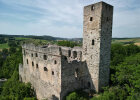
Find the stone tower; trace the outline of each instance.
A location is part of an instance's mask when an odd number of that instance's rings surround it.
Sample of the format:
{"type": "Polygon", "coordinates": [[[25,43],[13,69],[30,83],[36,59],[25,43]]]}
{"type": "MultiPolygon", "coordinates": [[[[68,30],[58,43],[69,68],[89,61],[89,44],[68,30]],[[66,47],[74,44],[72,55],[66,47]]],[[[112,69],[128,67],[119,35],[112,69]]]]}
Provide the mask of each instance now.
{"type": "Polygon", "coordinates": [[[101,90],[102,88],[103,87],[108,85],[109,83],[109,77],[110,69],[109,71],[110,61],[110,51],[111,47],[112,29],[113,11],[113,6],[110,5],[105,3],[106,2],[100,2],[95,4],[89,5],[84,7],[84,17],[83,36],[83,50],[82,57],[83,61],[86,61],[88,70],[89,70],[89,74],[91,79],[89,85],[91,85],[90,88],[97,91],[97,92],[101,90]]]}

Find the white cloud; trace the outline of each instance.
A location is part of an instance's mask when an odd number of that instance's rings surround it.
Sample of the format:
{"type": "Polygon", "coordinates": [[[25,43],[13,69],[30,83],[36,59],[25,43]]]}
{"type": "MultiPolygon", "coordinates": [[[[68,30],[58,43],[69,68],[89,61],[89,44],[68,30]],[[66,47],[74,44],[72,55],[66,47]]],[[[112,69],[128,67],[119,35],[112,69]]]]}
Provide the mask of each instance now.
{"type": "MultiPolygon", "coordinates": [[[[26,13],[22,14],[22,13],[17,14],[13,13],[13,15],[9,14],[9,16],[7,13],[7,16],[12,17],[10,16],[23,20],[29,20],[29,22],[25,23],[22,26],[22,20],[19,26],[19,24],[12,25],[12,22],[6,23],[3,27],[1,22],[0,24],[1,28],[0,27],[0,32],[10,33],[11,31],[14,35],[19,33],[24,34],[35,34],[37,33],[41,35],[48,35],[64,37],[82,37],[82,33],[83,15],[83,6],[86,5],[100,1],[101,0],[19,0],[2,0],[0,1],[6,4],[10,7],[15,10],[17,9],[20,11],[30,12],[31,13],[26,13]],[[5,27],[8,27],[9,31],[7,31],[5,27]],[[35,16],[38,15],[40,16],[35,16]]],[[[106,2],[110,4],[114,5],[114,16],[113,35],[114,37],[121,36],[121,37],[125,36],[126,37],[127,35],[132,36],[131,33],[130,29],[134,30],[132,34],[135,36],[139,35],[138,34],[138,30],[140,25],[140,18],[139,20],[140,14],[140,2],[135,0],[103,0],[106,2]],[[127,33],[130,32],[129,34],[127,33]]]]}

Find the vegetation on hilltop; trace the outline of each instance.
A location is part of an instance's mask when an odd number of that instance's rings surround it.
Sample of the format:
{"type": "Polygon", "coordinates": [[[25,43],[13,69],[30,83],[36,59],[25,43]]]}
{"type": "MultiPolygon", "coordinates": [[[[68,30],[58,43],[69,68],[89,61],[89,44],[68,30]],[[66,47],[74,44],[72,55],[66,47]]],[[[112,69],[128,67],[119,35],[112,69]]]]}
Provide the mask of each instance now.
{"type": "MultiPolygon", "coordinates": [[[[92,97],[90,100],[139,100],[140,96],[140,47],[137,46],[132,44],[125,46],[124,46],[121,44],[113,44],[111,50],[111,68],[110,66],[111,71],[110,80],[110,87],[106,87],[104,88],[104,92],[100,93],[101,94],[96,94],[97,96],[92,97]]],[[[71,92],[66,98],[66,100],[89,100],[89,97],[90,96],[84,97],[80,95],[79,96],[79,92],[71,92]],[[81,98],[83,99],[78,99],[81,98]]]]}
{"type": "MultiPolygon", "coordinates": [[[[129,44],[119,42],[123,40],[119,39],[118,39],[113,42],[111,50],[111,62],[110,71],[111,69],[110,78],[110,85],[109,87],[105,87],[103,92],[99,94],[95,94],[94,97],[90,98],[88,94],[84,92],[80,91],[76,91],[71,93],[66,96],[66,100],[90,100],[88,99],[95,100],[138,100],[140,97],[140,49],[137,45],[133,45],[136,43],[128,43],[127,40],[129,39],[123,39],[129,44]]],[[[43,45],[47,44],[56,44],[62,46],[74,47],[75,46],[80,46],[83,44],[77,42],[69,41],[57,41],[38,39],[32,39],[32,37],[13,37],[9,36],[5,37],[4,36],[0,38],[3,38],[0,42],[0,78],[6,78],[9,80],[1,87],[0,88],[0,100],[36,100],[33,89],[32,90],[31,85],[29,82],[28,84],[22,83],[18,81],[18,67],[19,63],[22,63],[22,57],[20,44],[24,43],[25,42],[30,43],[30,42],[43,45]],[[1,45],[5,45],[5,44],[8,46],[2,47],[1,45]]],[[[138,38],[137,40],[133,40],[134,42],[139,41],[138,38]]],[[[130,41],[132,40],[131,38],[130,41]]]]}

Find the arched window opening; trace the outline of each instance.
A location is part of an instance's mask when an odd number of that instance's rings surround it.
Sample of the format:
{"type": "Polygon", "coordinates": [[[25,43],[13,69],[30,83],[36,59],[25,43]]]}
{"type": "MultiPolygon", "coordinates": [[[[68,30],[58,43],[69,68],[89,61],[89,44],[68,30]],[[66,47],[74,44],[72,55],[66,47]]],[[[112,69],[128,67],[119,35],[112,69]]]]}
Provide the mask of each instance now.
{"type": "Polygon", "coordinates": [[[47,55],[44,55],[43,59],[44,57],[44,60],[47,60],[47,55]]]}
{"type": "Polygon", "coordinates": [[[27,60],[27,65],[28,63],[28,58],[27,60]]]}
{"type": "Polygon", "coordinates": [[[54,75],[54,71],[52,71],[52,75],[54,75]]]}
{"type": "Polygon", "coordinates": [[[37,70],[39,66],[38,65],[37,63],[36,66],[37,70]]]}
{"type": "Polygon", "coordinates": [[[71,55],[71,51],[69,49],[68,54],[69,58],[71,55]]]}
{"type": "Polygon", "coordinates": [[[77,52],[75,51],[73,51],[73,54],[74,60],[77,56],[77,52]]]}
{"type": "Polygon", "coordinates": [[[55,59],[54,64],[57,64],[57,61],[55,59]]]}
{"type": "Polygon", "coordinates": [[[32,66],[34,66],[34,62],[32,62],[32,66]]]}
{"type": "Polygon", "coordinates": [[[38,57],[38,55],[39,54],[35,53],[36,57],[38,57]]]}
{"type": "Polygon", "coordinates": [[[91,86],[90,82],[88,82],[88,88],[92,87],[91,86]]]}
{"type": "Polygon", "coordinates": [[[91,9],[91,11],[95,9],[95,8],[92,4],[91,9]]]}
{"type": "Polygon", "coordinates": [[[33,53],[31,55],[33,58],[33,53]]]}
{"type": "Polygon", "coordinates": [[[44,71],[48,71],[47,67],[44,67],[44,71]]]}

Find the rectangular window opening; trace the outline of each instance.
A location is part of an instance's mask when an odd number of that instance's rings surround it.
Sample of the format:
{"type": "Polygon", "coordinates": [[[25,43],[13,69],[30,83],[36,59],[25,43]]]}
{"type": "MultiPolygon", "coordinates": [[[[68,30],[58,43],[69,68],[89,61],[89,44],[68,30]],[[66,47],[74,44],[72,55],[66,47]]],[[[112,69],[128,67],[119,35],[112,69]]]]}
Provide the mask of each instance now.
{"type": "Polygon", "coordinates": [[[43,59],[44,57],[44,60],[47,60],[47,55],[44,55],[43,59]]]}
{"type": "Polygon", "coordinates": [[[28,63],[28,58],[27,60],[27,65],[28,63]]]}
{"type": "Polygon", "coordinates": [[[38,56],[37,52],[36,54],[35,54],[37,58],[38,56]]]}
{"type": "Polygon", "coordinates": [[[91,11],[95,9],[95,7],[93,6],[91,6],[91,11]]]}
{"type": "Polygon", "coordinates": [[[92,40],[92,45],[94,45],[94,40],[92,40]]]}
{"type": "Polygon", "coordinates": [[[52,71],[52,75],[54,75],[54,71],[52,71]]]}
{"type": "Polygon", "coordinates": [[[47,67],[44,67],[44,71],[48,71],[47,67]]]}
{"type": "Polygon", "coordinates": [[[33,53],[31,55],[33,58],[33,53]]]}
{"type": "Polygon", "coordinates": [[[34,66],[34,62],[32,62],[32,66],[34,66]]]}
{"type": "Polygon", "coordinates": [[[90,17],[90,21],[94,20],[93,19],[93,17],[90,17]]]}
{"type": "Polygon", "coordinates": [[[36,64],[36,68],[38,69],[38,64],[36,64]]]}

